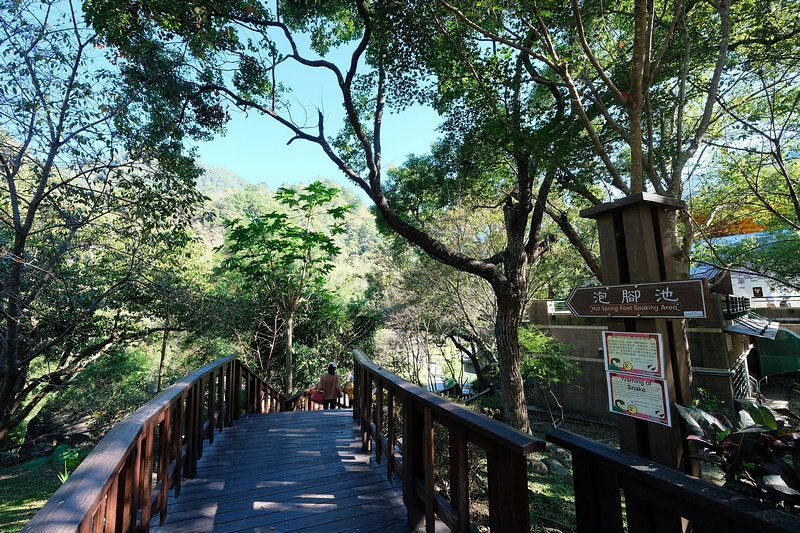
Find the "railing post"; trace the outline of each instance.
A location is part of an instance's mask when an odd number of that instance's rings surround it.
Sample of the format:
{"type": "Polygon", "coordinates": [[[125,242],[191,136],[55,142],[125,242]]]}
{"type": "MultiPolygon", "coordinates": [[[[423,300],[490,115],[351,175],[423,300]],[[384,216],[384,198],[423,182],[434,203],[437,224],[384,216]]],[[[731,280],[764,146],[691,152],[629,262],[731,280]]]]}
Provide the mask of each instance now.
{"type": "Polygon", "coordinates": [[[395,452],[394,448],[395,436],[395,422],[394,389],[389,387],[387,395],[387,440],[388,444],[387,457],[387,478],[389,483],[393,483],[394,471],[394,462],[395,452]]]}
{"type": "Polygon", "coordinates": [[[353,410],[352,415],[354,420],[360,420],[360,399],[359,395],[362,389],[360,374],[361,376],[361,366],[357,359],[355,360],[353,373],[354,389],[354,395],[352,403],[353,410]]]}
{"type": "Polygon", "coordinates": [[[415,488],[416,480],[424,477],[423,450],[423,428],[424,422],[422,414],[417,412],[412,398],[408,397],[403,401],[402,411],[403,415],[403,500],[407,510],[407,521],[409,526],[415,529],[421,526],[425,518],[425,510],[423,502],[417,497],[415,488]]]}
{"type": "Polygon", "coordinates": [[[174,410],[174,418],[172,428],[172,455],[175,462],[174,478],[175,498],[179,497],[181,490],[181,482],[182,478],[181,474],[185,460],[183,453],[184,411],[184,396],[182,393],[175,403],[174,410]]]}
{"type": "Polygon", "coordinates": [[[451,500],[457,514],[457,529],[452,533],[469,533],[470,529],[468,481],[468,462],[466,432],[464,427],[460,425],[454,425],[448,429],[449,437],[450,481],[451,500]]]}
{"type": "Polygon", "coordinates": [[[375,453],[376,461],[379,465],[382,464],[382,457],[383,449],[382,445],[383,423],[383,387],[380,380],[376,379],[375,387],[376,391],[375,398],[375,406],[373,418],[375,427],[375,453]]]}
{"type": "Polygon", "coordinates": [[[167,511],[167,506],[169,487],[170,441],[171,409],[167,408],[164,412],[164,416],[159,426],[158,467],[160,487],[160,491],[158,496],[159,520],[159,525],[163,525],[166,519],[167,511]]]}
{"type": "Polygon", "coordinates": [[[237,363],[234,370],[233,383],[233,408],[232,419],[239,419],[240,415],[242,402],[241,395],[242,373],[241,363],[237,363]]]}
{"type": "Polygon", "coordinates": [[[372,381],[366,369],[362,369],[363,378],[362,379],[361,401],[362,407],[362,414],[360,418],[361,424],[361,429],[362,451],[371,451],[370,427],[372,415],[372,381]]]}
{"type": "Polygon", "coordinates": [[[433,413],[429,406],[423,406],[422,459],[424,491],[424,504],[426,529],[427,533],[435,533],[435,510],[434,506],[435,498],[434,475],[434,456],[435,452],[434,441],[433,413]]]}
{"type": "Polygon", "coordinates": [[[487,450],[487,457],[489,496],[490,530],[494,533],[504,533],[509,532],[528,533],[530,529],[530,521],[527,485],[527,463],[524,455],[505,450],[487,450]]]}
{"type": "Polygon", "coordinates": [[[136,493],[136,478],[137,456],[139,452],[139,443],[137,442],[134,448],[134,453],[130,454],[125,462],[124,473],[119,488],[122,498],[118,498],[117,527],[113,530],[123,532],[132,532],[135,523],[136,505],[135,497],[136,493]]]}
{"type": "Polygon", "coordinates": [[[204,377],[199,380],[198,391],[199,396],[197,406],[197,432],[196,436],[198,445],[196,449],[197,455],[196,453],[197,460],[201,459],[203,455],[203,443],[206,437],[205,433],[206,429],[205,424],[206,400],[207,396],[206,391],[208,380],[204,377]]]}
{"type": "Polygon", "coordinates": [[[600,469],[599,465],[593,465],[588,458],[574,450],[573,455],[573,479],[576,516],[576,526],[579,531],[588,533],[615,532],[623,532],[622,508],[619,495],[620,487],[615,473],[607,469],[600,469]]]}
{"type": "Polygon", "coordinates": [[[225,418],[228,407],[225,402],[225,392],[224,387],[226,368],[220,368],[217,384],[218,415],[217,418],[217,428],[220,433],[223,431],[225,423],[225,418]]]}
{"type": "Polygon", "coordinates": [[[155,424],[148,422],[145,427],[143,436],[144,442],[143,453],[141,459],[141,464],[139,480],[139,496],[141,503],[141,522],[143,530],[148,531],[151,517],[152,519],[151,500],[152,474],[154,469],[153,460],[153,455],[155,424]]]}
{"type": "Polygon", "coordinates": [[[213,444],[214,440],[216,424],[216,406],[217,402],[215,397],[217,389],[216,382],[216,373],[214,370],[209,377],[208,384],[208,420],[209,424],[208,429],[208,437],[209,444],[213,444]]]}
{"type": "Polygon", "coordinates": [[[193,415],[194,411],[194,385],[188,389],[184,410],[186,451],[184,458],[183,473],[183,477],[188,478],[194,477],[193,471],[194,457],[194,428],[195,420],[193,415]]]}

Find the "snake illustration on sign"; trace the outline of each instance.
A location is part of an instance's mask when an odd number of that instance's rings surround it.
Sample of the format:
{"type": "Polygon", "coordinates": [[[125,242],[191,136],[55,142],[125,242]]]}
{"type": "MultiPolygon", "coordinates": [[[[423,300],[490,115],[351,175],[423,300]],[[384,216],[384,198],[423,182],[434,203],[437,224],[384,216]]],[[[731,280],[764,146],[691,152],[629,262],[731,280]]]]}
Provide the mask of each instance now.
{"type": "Polygon", "coordinates": [[[608,382],[610,410],[616,413],[671,427],[671,420],[668,395],[666,383],[662,380],[640,377],[612,372],[607,372],[608,382]]]}
{"type": "Polygon", "coordinates": [[[603,331],[603,345],[606,361],[606,371],[626,373],[640,376],[664,379],[664,363],[663,342],[660,334],[653,333],[620,332],[612,331],[603,331]]]}

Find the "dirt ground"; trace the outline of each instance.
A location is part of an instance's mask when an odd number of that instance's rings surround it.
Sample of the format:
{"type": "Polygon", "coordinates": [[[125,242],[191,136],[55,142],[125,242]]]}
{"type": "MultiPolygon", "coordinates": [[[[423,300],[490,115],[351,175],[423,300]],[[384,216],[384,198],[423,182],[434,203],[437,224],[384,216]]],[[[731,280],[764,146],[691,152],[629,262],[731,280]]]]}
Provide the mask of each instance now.
{"type": "MultiPolygon", "coordinates": [[[[615,448],[619,448],[619,443],[617,429],[616,425],[596,422],[598,423],[577,420],[566,418],[558,427],[561,429],[566,430],[615,448]]],[[[552,429],[547,418],[537,415],[531,415],[531,422],[534,435],[540,438],[544,438],[546,430],[552,429]]]]}

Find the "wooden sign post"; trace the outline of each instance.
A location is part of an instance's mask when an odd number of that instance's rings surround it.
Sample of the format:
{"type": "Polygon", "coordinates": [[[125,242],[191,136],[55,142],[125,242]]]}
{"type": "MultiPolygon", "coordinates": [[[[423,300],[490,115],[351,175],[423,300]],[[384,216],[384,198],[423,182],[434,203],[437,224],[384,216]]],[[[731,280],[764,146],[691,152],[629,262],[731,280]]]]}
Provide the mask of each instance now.
{"type": "MultiPolygon", "coordinates": [[[[628,285],[620,288],[628,299],[626,307],[600,309],[594,316],[608,316],[609,331],[658,334],[663,343],[663,380],[657,385],[664,387],[669,410],[673,401],[688,406],[692,401],[690,382],[690,360],[682,322],[673,317],[700,317],[700,309],[696,303],[662,308],[670,312],[647,312],[651,303],[641,299],[646,290],[661,290],[660,294],[674,300],[679,285],[662,287],[662,282],[677,282],[668,223],[668,211],[685,208],[685,202],[647,193],[642,193],[581,211],[581,216],[597,220],[604,287],[628,285]],[[633,287],[646,283],[648,287],[633,287]]],[[[700,474],[699,463],[690,458],[686,435],[681,431],[682,421],[673,415],[669,425],[630,415],[629,411],[617,415],[620,449],[696,476],[700,474]]],[[[628,500],[628,516],[641,525],[651,524],[663,528],[656,510],[631,505],[628,500]]],[[[636,378],[621,374],[613,378],[624,386],[636,378]]],[[[629,409],[626,399],[621,398],[620,409],[629,409]]],[[[577,295],[572,299],[579,304],[586,295],[577,295]]],[[[604,305],[614,305],[609,296],[604,305]]],[[[650,387],[639,386],[634,388],[649,391],[650,387]]],[[[649,394],[657,400],[658,394],[649,394]]]]}

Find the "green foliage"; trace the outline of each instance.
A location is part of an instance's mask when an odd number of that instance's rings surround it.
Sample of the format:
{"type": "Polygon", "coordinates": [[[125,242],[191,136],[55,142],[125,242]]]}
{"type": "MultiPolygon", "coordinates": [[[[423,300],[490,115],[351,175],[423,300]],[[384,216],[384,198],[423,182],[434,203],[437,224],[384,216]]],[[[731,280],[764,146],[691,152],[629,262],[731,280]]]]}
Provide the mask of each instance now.
{"type": "Polygon", "coordinates": [[[545,333],[537,329],[519,328],[520,349],[523,353],[522,368],[523,375],[534,379],[545,388],[551,385],[561,382],[569,383],[574,377],[580,373],[579,369],[566,357],[569,347],[562,344],[545,333]]]}
{"type": "Polygon", "coordinates": [[[796,229],[782,228],[759,232],[754,234],[721,238],[699,243],[693,250],[693,261],[701,270],[710,267],[749,275],[754,273],[769,278],[769,284],[775,292],[781,292],[800,289],[800,270],[796,261],[787,261],[786,257],[794,257],[800,254],[800,234],[796,229]]]}
{"type": "Polygon", "coordinates": [[[235,220],[225,223],[229,230],[227,249],[229,255],[224,264],[229,269],[243,274],[248,281],[266,291],[286,310],[296,306],[305,296],[304,291],[322,284],[324,275],[333,269],[333,258],[341,251],[332,238],[344,231],[342,221],[349,206],[327,207],[339,190],[324,185],[320,182],[314,182],[299,192],[285,187],[278,190],[277,199],[289,212],[296,211],[302,218],[296,223],[288,213],[273,212],[251,217],[248,221],[235,220]],[[334,220],[323,231],[315,230],[315,223],[321,209],[334,220]]]}
{"type": "Polygon", "coordinates": [[[503,414],[503,405],[502,398],[496,394],[482,396],[469,404],[470,408],[475,410],[498,421],[504,421],[503,414]]]}
{"type": "Polygon", "coordinates": [[[311,295],[325,287],[325,276],[334,269],[334,258],[341,252],[333,237],[344,232],[344,218],[351,206],[332,204],[339,190],[317,181],[298,190],[282,186],[275,197],[288,212],[272,212],[252,217],[247,221],[234,220],[226,223],[228,234],[226,245],[227,258],[222,264],[226,270],[240,274],[251,291],[261,295],[281,310],[285,327],[285,389],[288,395],[294,389],[293,374],[295,362],[293,340],[295,316],[311,295]],[[320,214],[327,214],[327,220],[320,221],[320,214]]]}
{"type": "Polygon", "coordinates": [[[99,38],[84,22],[75,5],[65,0],[0,2],[3,14],[0,29],[0,152],[5,175],[0,187],[0,245],[5,251],[0,262],[0,298],[5,304],[0,331],[0,358],[6,365],[0,377],[0,439],[25,420],[50,393],[64,387],[93,358],[102,357],[110,345],[122,346],[163,328],[161,319],[174,304],[174,316],[187,317],[192,286],[180,272],[187,259],[191,216],[203,198],[193,187],[199,172],[181,146],[187,132],[174,126],[183,112],[180,105],[121,82],[119,73],[107,61],[99,38]]]}
{"type": "Polygon", "coordinates": [[[81,463],[78,460],[79,450],[63,444],[56,447],[51,456],[38,459],[25,463],[25,467],[31,469],[36,469],[44,465],[53,465],[56,471],[56,475],[62,484],[68,479],[70,472],[81,463]]]}
{"type": "Polygon", "coordinates": [[[123,418],[151,399],[156,393],[156,380],[157,360],[153,354],[148,352],[142,347],[127,349],[114,349],[105,357],[97,359],[76,376],[70,386],[53,397],[48,404],[49,408],[86,415],[91,420],[90,429],[96,436],[104,433],[123,418]]]}
{"type": "Polygon", "coordinates": [[[9,533],[20,531],[33,517],[45,502],[57,490],[61,483],[59,479],[54,475],[50,463],[36,468],[30,468],[23,465],[14,465],[2,467],[2,481],[0,485],[0,532],[9,533]]]}
{"type": "Polygon", "coordinates": [[[724,412],[725,408],[725,403],[704,388],[696,388],[699,396],[694,402],[694,407],[709,413],[717,413],[724,412]]]}
{"type": "Polygon", "coordinates": [[[521,371],[526,380],[526,393],[536,398],[540,406],[548,410],[552,425],[557,426],[563,419],[563,411],[556,392],[558,384],[562,382],[568,384],[580,373],[580,369],[567,358],[569,347],[560,343],[545,333],[536,329],[520,328],[519,333],[520,348],[522,353],[521,371]],[[553,404],[561,410],[559,419],[553,413],[553,404]]]}
{"type": "Polygon", "coordinates": [[[555,529],[564,533],[574,533],[578,530],[575,521],[575,500],[573,480],[572,476],[563,476],[556,474],[538,475],[529,473],[528,478],[529,504],[530,519],[537,531],[547,532],[555,529]]]}
{"type": "Polygon", "coordinates": [[[725,486],[796,512],[800,506],[800,417],[787,410],[780,411],[787,421],[779,420],[771,410],[755,401],[746,401],[733,424],[719,413],[711,414],[696,407],[676,405],[680,413],[687,422],[692,434],[687,438],[700,448],[700,459],[719,467],[725,473],[725,486]]]}

